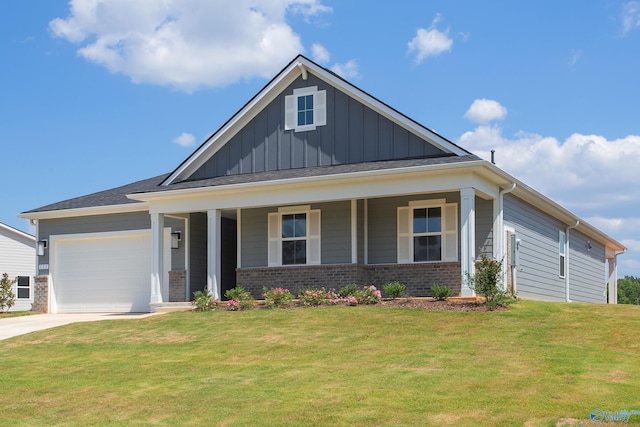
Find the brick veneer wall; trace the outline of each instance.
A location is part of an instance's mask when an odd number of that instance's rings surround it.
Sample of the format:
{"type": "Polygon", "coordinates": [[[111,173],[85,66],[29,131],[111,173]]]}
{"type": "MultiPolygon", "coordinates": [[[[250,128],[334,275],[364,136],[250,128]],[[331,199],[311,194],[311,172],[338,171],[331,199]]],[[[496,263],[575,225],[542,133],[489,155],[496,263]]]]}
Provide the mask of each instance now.
{"type": "Polygon", "coordinates": [[[355,283],[362,286],[372,284],[381,289],[383,284],[398,281],[406,285],[406,294],[416,297],[432,296],[431,287],[435,284],[447,285],[452,291],[455,296],[460,295],[461,287],[461,266],[459,262],[449,262],[445,263],[388,264],[370,265],[355,264],[256,268],[241,268],[236,270],[236,276],[237,284],[249,291],[255,298],[262,298],[263,287],[271,288],[279,286],[287,288],[293,293],[297,293],[299,289],[310,287],[315,288],[332,288],[337,290],[344,286],[355,283]]]}
{"type": "Polygon", "coordinates": [[[182,270],[174,270],[169,272],[169,302],[186,302],[186,271],[182,270]]]}
{"type": "Polygon", "coordinates": [[[34,276],[34,285],[33,289],[34,295],[34,302],[33,300],[31,311],[37,312],[48,313],[48,276],[34,276]]]}

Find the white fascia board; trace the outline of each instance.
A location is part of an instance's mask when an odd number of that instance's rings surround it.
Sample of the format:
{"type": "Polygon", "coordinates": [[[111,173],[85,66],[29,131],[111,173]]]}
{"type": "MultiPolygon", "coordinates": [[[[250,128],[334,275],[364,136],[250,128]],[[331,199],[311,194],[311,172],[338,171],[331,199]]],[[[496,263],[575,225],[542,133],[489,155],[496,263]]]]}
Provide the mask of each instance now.
{"type": "Polygon", "coordinates": [[[165,186],[184,178],[194,172],[200,167],[214,154],[234,135],[238,132],[246,125],[263,109],[302,73],[297,61],[293,63],[288,67],[239,111],[221,128],[217,131],[181,165],[169,176],[165,179],[161,185],[165,186]]]}
{"type": "Polygon", "coordinates": [[[26,233],[2,223],[0,223],[0,230],[4,230],[8,233],[12,234],[24,239],[34,242],[36,241],[35,236],[26,233]]]}
{"type": "Polygon", "coordinates": [[[144,212],[149,211],[148,203],[142,202],[133,203],[117,205],[90,207],[85,208],[67,209],[56,210],[26,213],[19,214],[18,217],[33,220],[64,218],[75,217],[99,215],[121,213],[144,212]]]}

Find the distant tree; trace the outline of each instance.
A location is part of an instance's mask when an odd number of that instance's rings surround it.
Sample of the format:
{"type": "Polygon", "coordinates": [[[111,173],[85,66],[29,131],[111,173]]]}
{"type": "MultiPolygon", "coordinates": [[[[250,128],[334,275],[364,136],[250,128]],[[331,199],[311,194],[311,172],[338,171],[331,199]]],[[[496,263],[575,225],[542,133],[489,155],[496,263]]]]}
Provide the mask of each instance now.
{"type": "Polygon", "coordinates": [[[640,278],[632,276],[625,276],[624,278],[618,280],[618,304],[627,304],[640,305],[640,278]]]}
{"type": "Polygon", "coordinates": [[[0,281],[0,311],[7,311],[14,305],[15,301],[15,295],[12,289],[13,281],[10,280],[7,273],[3,273],[2,278],[0,281]]]}

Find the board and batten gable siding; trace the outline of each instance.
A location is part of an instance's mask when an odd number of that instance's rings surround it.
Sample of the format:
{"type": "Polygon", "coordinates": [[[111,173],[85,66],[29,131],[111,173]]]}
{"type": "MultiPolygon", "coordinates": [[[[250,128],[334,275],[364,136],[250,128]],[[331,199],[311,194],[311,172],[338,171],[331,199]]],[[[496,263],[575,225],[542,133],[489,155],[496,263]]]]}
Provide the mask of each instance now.
{"type": "MultiPolygon", "coordinates": [[[[351,263],[351,206],[350,201],[335,202],[316,204],[310,204],[312,210],[319,209],[321,213],[321,265],[351,263]]],[[[242,268],[255,267],[266,267],[268,263],[268,214],[279,210],[276,206],[267,208],[245,209],[241,210],[241,264],[242,268]]]]}
{"type": "Polygon", "coordinates": [[[35,247],[34,242],[20,235],[8,234],[6,235],[0,230],[0,275],[7,273],[11,280],[18,276],[35,276],[35,247]]]}
{"type": "MultiPolygon", "coordinates": [[[[421,194],[386,198],[372,199],[368,199],[368,258],[369,264],[382,264],[397,263],[397,208],[401,206],[408,206],[410,201],[414,201],[438,199],[446,199],[446,203],[458,203],[458,221],[459,223],[460,193],[436,193],[434,194],[421,194]]],[[[457,246],[460,247],[460,241],[457,246]]]]}
{"type": "Polygon", "coordinates": [[[606,251],[603,244],[592,241],[583,234],[575,230],[570,230],[569,241],[569,260],[570,300],[576,302],[601,303],[606,303],[606,280],[605,275],[606,251]],[[589,250],[588,241],[591,247],[589,250]]]}
{"type": "Polygon", "coordinates": [[[521,242],[519,249],[519,264],[517,268],[517,293],[520,297],[551,301],[562,301],[566,300],[565,289],[565,280],[559,276],[560,261],[558,246],[559,231],[566,231],[566,225],[524,201],[508,193],[504,198],[504,217],[505,225],[514,227],[517,237],[521,242]]]}
{"type": "MultiPolygon", "coordinates": [[[[135,212],[133,213],[109,214],[40,220],[38,225],[39,231],[39,239],[46,239],[50,242],[50,236],[90,233],[111,232],[150,229],[151,223],[149,212],[135,212]]],[[[50,250],[47,249],[44,256],[38,256],[38,264],[49,264],[49,258],[50,250]]]]}
{"type": "Polygon", "coordinates": [[[425,157],[448,156],[443,151],[367,107],[361,103],[309,73],[307,82],[300,77],[260,112],[195,172],[188,179],[195,180],[221,176],[309,167],[359,163],[373,161],[425,157]],[[285,114],[285,96],[293,94],[294,89],[313,86],[326,91],[327,123],[313,131],[299,132],[284,130],[285,114]]]}

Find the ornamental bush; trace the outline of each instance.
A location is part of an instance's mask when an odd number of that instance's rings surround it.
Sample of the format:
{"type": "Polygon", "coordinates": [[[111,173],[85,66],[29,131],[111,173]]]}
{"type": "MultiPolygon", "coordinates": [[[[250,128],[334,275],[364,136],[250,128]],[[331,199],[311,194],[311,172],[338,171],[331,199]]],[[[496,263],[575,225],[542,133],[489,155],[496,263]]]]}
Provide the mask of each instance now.
{"type": "Polygon", "coordinates": [[[406,289],[405,285],[397,281],[389,283],[383,285],[383,290],[385,294],[390,298],[395,299],[399,297],[404,293],[406,289]]]}
{"type": "Polygon", "coordinates": [[[220,303],[220,299],[213,299],[208,289],[203,290],[194,292],[194,299],[192,303],[195,307],[195,311],[208,311],[215,310],[220,303]]]}
{"type": "Polygon", "coordinates": [[[433,295],[436,300],[438,300],[442,301],[446,300],[452,296],[452,292],[450,288],[445,285],[434,284],[431,289],[432,289],[433,295]]]}
{"type": "Polygon", "coordinates": [[[225,292],[225,297],[228,299],[227,304],[227,308],[232,311],[241,310],[251,309],[255,304],[255,300],[250,293],[240,286],[236,286],[235,288],[230,289],[225,292]]]}
{"type": "Polygon", "coordinates": [[[290,306],[294,297],[288,289],[284,289],[279,287],[275,288],[269,289],[265,287],[263,290],[263,294],[265,302],[265,306],[268,308],[282,308],[290,306]]]}
{"type": "Polygon", "coordinates": [[[341,288],[340,289],[338,293],[340,297],[345,298],[351,296],[355,296],[360,290],[357,284],[351,284],[345,286],[341,288]]]}
{"type": "Polygon", "coordinates": [[[15,304],[15,300],[16,296],[12,289],[12,286],[15,281],[10,280],[7,273],[3,273],[2,278],[0,281],[0,311],[7,311],[15,304]]]}
{"type": "Polygon", "coordinates": [[[298,293],[298,304],[304,306],[316,306],[321,305],[328,302],[331,291],[327,292],[326,288],[317,289],[308,288],[304,289],[300,289],[298,293]]]}
{"type": "Polygon", "coordinates": [[[471,275],[467,274],[467,280],[469,287],[477,293],[485,298],[485,303],[491,311],[499,306],[505,306],[514,302],[514,299],[508,297],[503,289],[502,282],[502,259],[500,261],[488,258],[485,254],[481,254],[481,259],[475,262],[475,274],[471,275]]]}
{"type": "Polygon", "coordinates": [[[379,303],[381,300],[381,293],[375,286],[371,285],[372,286],[365,286],[354,295],[357,300],[359,304],[370,305],[379,303]]]}

